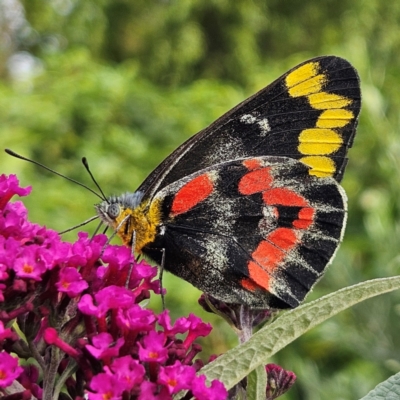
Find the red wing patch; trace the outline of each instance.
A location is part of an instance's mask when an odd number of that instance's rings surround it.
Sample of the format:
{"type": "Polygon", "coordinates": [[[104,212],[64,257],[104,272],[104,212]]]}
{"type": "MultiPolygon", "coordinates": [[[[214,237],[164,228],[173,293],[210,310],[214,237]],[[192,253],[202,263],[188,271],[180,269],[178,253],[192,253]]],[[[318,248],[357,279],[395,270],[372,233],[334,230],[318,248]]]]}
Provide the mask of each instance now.
{"type": "Polygon", "coordinates": [[[262,165],[259,159],[255,158],[250,158],[252,159],[247,159],[243,161],[243,165],[249,170],[254,170],[258,169],[262,167],[262,165]]]}
{"type": "Polygon", "coordinates": [[[212,181],[207,173],[205,173],[193,179],[187,183],[178,191],[174,197],[171,209],[172,214],[175,215],[185,213],[191,209],[199,203],[204,200],[213,192],[214,186],[212,181]]]}
{"type": "MultiPolygon", "coordinates": [[[[238,188],[240,193],[244,195],[250,195],[256,193],[261,192],[265,190],[270,189],[273,178],[270,173],[270,168],[266,167],[260,169],[252,170],[248,173],[240,180],[238,188]]],[[[246,160],[248,163],[252,161],[259,161],[257,160],[246,160]]],[[[254,168],[255,164],[252,165],[254,168]]]]}
{"type": "Polygon", "coordinates": [[[307,229],[313,222],[315,214],[315,210],[313,208],[309,207],[305,207],[300,210],[298,214],[298,220],[297,218],[294,222],[293,220],[293,226],[298,229],[307,229]]]}
{"type": "Polygon", "coordinates": [[[294,192],[289,189],[283,188],[275,188],[263,192],[263,201],[268,205],[276,205],[298,207],[307,207],[309,206],[308,202],[304,198],[304,197],[294,192]]]}
{"type": "Polygon", "coordinates": [[[250,278],[259,286],[266,290],[270,290],[270,280],[274,273],[274,271],[284,259],[287,253],[291,251],[296,245],[299,242],[293,229],[285,228],[278,228],[269,234],[265,240],[261,241],[256,250],[252,254],[253,261],[250,261],[248,265],[249,273],[250,278]]]}
{"type": "MultiPolygon", "coordinates": [[[[255,292],[257,290],[265,290],[265,288],[258,285],[252,279],[248,278],[242,278],[240,281],[240,285],[245,289],[251,292],[255,292]]],[[[264,284],[268,286],[269,288],[269,276],[265,276],[264,279],[264,284]]]]}

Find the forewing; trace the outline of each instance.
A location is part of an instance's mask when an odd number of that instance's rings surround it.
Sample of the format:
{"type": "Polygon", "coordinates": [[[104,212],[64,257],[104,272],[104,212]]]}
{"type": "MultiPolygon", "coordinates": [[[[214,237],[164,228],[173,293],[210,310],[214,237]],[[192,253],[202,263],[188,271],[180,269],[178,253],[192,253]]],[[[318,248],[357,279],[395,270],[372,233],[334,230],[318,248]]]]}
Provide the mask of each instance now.
{"type": "Polygon", "coordinates": [[[161,262],[160,248],[165,249],[164,267],[210,295],[229,303],[241,303],[257,308],[276,307],[280,308],[295,307],[300,303],[323,273],[339,245],[343,234],[346,218],[346,198],[343,191],[333,178],[318,178],[309,174],[309,167],[299,161],[283,157],[259,157],[229,161],[200,171],[171,184],[157,194],[156,199],[162,203],[163,222],[158,239],[142,251],[157,261],[161,262]]]}
{"type": "Polygon", "coordinates": [[[143,183],[138,190],[144,192],[146,198],[153,197],[156,192],[170,184],[198,171],[216,164],[240,158],[269,155],[274,156],[284,156],[300,160],[311,167],[308,173],[320,177],[332,177],[339,182],[342,178],[347,161],[346,154],[353,141],[361,103],[359,79],[356,71],[346,60],[332,56],[325,56],[306,61],[285,74],[271,84],[240,104],[202,131],[195,135],[183,144],[161,163],[143,183]]]}

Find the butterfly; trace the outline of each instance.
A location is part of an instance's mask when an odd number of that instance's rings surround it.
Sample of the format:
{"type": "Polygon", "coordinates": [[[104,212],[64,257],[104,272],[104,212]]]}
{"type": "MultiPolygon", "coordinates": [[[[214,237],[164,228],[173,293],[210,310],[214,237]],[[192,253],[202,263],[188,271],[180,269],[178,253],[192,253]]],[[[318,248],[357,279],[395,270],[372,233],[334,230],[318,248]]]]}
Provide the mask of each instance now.
{"type": "Polygon", "coordinates": [[[144,181],[135,192],[111,197],[95,206],[97,214],[105,224],[111,227],[127,246],[131,246],[136,254],[148,257],[172,273],[189,282],[205,293],[227,303],[244,304],[251,308],[293,308],[299,305],[322,275],[334,256],[343,237],[347,215],[347,197],[340,184],[347,162],[346,154],[354,139],[361,102],[360,83],[356,70],[344,59],[333,56],[323,56],[306,61],[287,72],[275,81],[225,114],[209,126],[189,139],[168,156],[144,181]]]}

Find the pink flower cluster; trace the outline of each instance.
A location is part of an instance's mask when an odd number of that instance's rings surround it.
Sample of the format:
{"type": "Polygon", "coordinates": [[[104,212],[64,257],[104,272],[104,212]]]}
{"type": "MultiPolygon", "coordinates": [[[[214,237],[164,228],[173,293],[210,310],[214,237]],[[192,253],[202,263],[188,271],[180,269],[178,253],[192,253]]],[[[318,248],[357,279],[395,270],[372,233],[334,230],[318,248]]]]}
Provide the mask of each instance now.
{"type": "Polygon", "coordinates": [[[188,318],[180,318],[172,325],[167,309],[158,315],[143,305],[151,293],[160,294],[160,283],[155,278],[158,270],[144,262],[136,263],[127,247],[107,245],[107,236],[98,235],[91,239],[82,232],[75,243],[63,242],[57,233],[28,221],[26,209],[21,202],[8,202],[13,195],[23,196],[29,194],[31,188],[20,188],[16,177],[1,175],[0,180],[0,398],[58,398],[61,392],[63,398],[78,399],[170,399],[181,390],[189,391],[189,396],[200,400],[225,399],[228,393],[221,382],[215,380],[208,387],[205,376],[196,374],[204,364],[195,358],[202,348],[194,342],[198,337],[208,335],[212,327],[191,314],[188,318]],[[19,367],[18,359],[27,361],[19,367]]]}

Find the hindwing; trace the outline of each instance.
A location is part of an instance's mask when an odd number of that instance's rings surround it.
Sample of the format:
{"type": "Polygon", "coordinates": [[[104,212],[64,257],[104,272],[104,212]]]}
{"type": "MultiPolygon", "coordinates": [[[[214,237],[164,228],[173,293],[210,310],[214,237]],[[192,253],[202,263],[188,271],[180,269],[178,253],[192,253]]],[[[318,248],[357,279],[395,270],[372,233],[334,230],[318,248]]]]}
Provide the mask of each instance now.
{"type": "Polygon", "coordinates": [[[264,156],[253,158],[245,158],[221,163],[194,173],[167,186],[156,194],[154,201],[160,204],[162,216],[157,238],[141,250],[156,261],[161,262],[160,248],[164,248],[164,267],[210,295],[229,303],[244,303],[256,308],[276,307],[281,308],[296,307],[322,275],[333,256],[342,238],[346,217],[346,195],[333,178],[320,178],[309,174],[310,167],[294,159],[264,156]]]}

